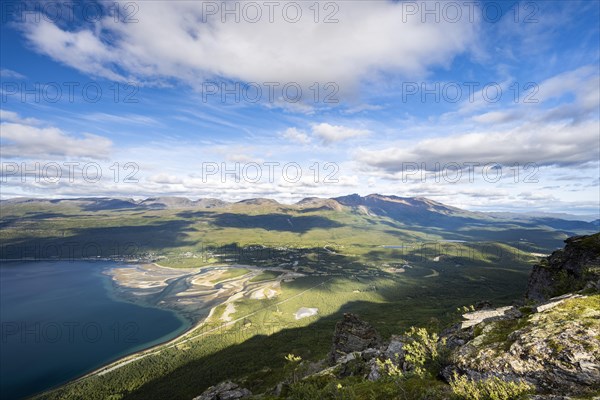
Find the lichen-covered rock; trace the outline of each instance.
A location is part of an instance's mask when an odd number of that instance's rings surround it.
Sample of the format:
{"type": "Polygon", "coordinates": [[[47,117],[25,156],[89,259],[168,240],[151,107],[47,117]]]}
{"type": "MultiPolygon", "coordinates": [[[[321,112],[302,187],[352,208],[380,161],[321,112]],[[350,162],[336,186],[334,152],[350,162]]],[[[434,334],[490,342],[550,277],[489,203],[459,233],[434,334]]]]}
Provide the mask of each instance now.
{"type": "Polygon", "coordinates": [[[468,376],[472,379],[480,379],[495,376],[510,380],[524,379],[537,387],[540,392],[549,392],[557,395],[588,394],[600,384],[600,295],[565,298],[553,307],[519,318],[485,322],[475,327],[473,339],[453,351],[451,358],[452,365],[444,370],[442,374],[448,380],[454,371],[468,376]]]}
{"type": "Polygon", "coordinates": [[[371,348],[364,350],[361,354],[361,358],[362,356],[363,360],[368,361],[381,355],[381,351],[377,349],[371,348]]]}
{"type": "Polygon", "coordinates": [[[465,344],[473,338],[473,334],[474,330],[473,327],[463,329],[461,323],[453,325],[441,332],[440,337],[445,339],[446,343],[446,347],[451,350],[461,346],[465,344]]]}
{"type": "Polygon", "coordinates": [[[203,393],[199,396],[194,398],[193,400],[235,400],[245,398],[251,396],[252,394],[248,389],[242,388],[236,384],[230,381],[226,381],[219,384],[215,386],[210,387],[203,393]]]}
{"type": "Polygon", "coordinates": [[[598,288],[600,284],[600,233],[588,236],[576,236],[565,240],[566,245],[564,249],[558,250],[553,253],[534,267],[530,275],[526,295],[529,299],[538,301],[587,288],[598,288]]]}
{"type": "Polygon", "coordinates": [[[385,357],[393,361],[403,359],[405,354],[404,347],[404,343],[400,336],[392,336],[388,345],[384,353],[385,357]]]}
{"type": "Polygon", "coordinates": [[[348,354],[356,352],[361,352],[369,348],[376,348],[380,346],[382,341],[378,332],[368,323],[361,320],[355,315],[350,313],[346,313],[343,320],[337,323],[334,332],[332,349],[329,355],[329,361],[330,365],[334,365],[343,357],[348,354]]]}
{"type": "Polygon", "coordinates": [[[366,378],[370,381],[376,381],[382,378],[382,376],[380,368],[377,364],[376,360],[374,359],[368,363],[369,372],[366,378]]]}
{"type": "Polygon", "coordinates": [[[534,310],[539,313],[544,311],[549,310],[561,304],[568,299],[579,298],[584,297],[577,294],[568,294],[560,296],[550,299],[550,300],[537,305],[534,310]]]}
{"type": "Polygon", "coordinates": [[[476,325],[482,322],[486,321],[503,319],[510,318],[517,318],[520,316],[520,312],[516,308],[511,306],[494,309],[484,309],[467,313],[461,316],[466,320],[461,323],[461,329],[465,329],[476,325]]]}

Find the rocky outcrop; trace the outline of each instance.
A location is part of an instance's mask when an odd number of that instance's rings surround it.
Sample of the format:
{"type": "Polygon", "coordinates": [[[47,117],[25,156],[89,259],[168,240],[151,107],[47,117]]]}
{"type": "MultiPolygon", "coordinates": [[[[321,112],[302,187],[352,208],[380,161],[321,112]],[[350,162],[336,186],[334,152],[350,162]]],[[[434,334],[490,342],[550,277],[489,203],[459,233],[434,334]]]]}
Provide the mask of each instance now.
{"type": "Polygon", "coordinates": [[[332,349],[329,355],[329,361],[330,365],[336,364],[342,357],[355,352],[361,352],[366,349],[379,347],[382,343],[379,333],[368,323],[361,320],[355,315],[351,313],[345,313],[342,321],[337,323],[334,332],[332,349]]]}
{"type": "Polygon", "coordinates": [[[565,240],[566,245],[564,249],[558,250],[553,253],[534,267],[529,279],[526,297],[532,300],[538,301],[587,288],[600,289],[600,234],[586,236],[576,236],[565,240]]]}
{"type": "Polygon", "coordinates": [[[539,304],[535,307],[535,311],[538,313],[549,310],[563,303],[567,300],[577,298],[582,298],[583,296],[576,294],[567,294],[553,298],[548,301],[539,304]]]}
{"type": "Polygon", "coordinates": [[[534,267],[529,280],[526,297],[535,304],[519,309],[515,307],[505,307],[492,310],[482,310],[462,315],[467,320],[442,334],[452,350],[450,364],[443,369],[442,374],[446,380],[450,380],[455,372],[476,380],[495,376],[507,380],[524,380],[534,385],[539,393],[557,395],[587,395],[597,390],[600,379],[600,296],[596,291],[600,285],[600,234],[567,238],[565,248],[557,251],[534,267]],[[588,288],[584,293],[574,293],[588,288]]]}
{"type": "Polygon", "coordinates": [[[230,381],[227,381],[211,387],[207,389],[204,393],[199,396],[194,398],[193,400],[235,400],[249,397],[253,394],[247,389],[239,387],[238,385],[230,381]]]}
{"type": "Polygon", "coordinates": [[[461,329],[465,329],[478,324],[485,321],[498,320],[520,316],[520,312],[516,308],[511,306],[494,309],[484,309],[477,311],[467,313],[463,315],[463,319],[467,319],[461,323],[461,329]]]}
{"type": "Polygon", "coordinates": [[[463,345],[455,348],[450,359],[451,364],[443,370],[442,375],[449,381],[455,372],[466,375],[473,379],[481,379],[495,376],[509,380],[525,380],[535,385],[539,392],[568,395],[587,395],[600,383],[600,295],[583,296],[579,295],[571,295],[552,299],[536,307],[529,309],[529,313],[520,317],[515,314],[500,319],[483,321],[471,328],[472,338],[463,345]]]}

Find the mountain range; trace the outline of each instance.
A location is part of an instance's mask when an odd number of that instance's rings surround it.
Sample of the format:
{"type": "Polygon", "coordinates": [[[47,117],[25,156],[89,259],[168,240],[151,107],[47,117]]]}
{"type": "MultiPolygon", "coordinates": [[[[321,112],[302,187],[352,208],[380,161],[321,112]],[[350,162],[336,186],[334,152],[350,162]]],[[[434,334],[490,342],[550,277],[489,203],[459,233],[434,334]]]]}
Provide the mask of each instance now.
{"type": "MultiPolygon", "coordinates": [[[[332,198],[309,197],[292,204],[282,204],[273,199],[261,198],[254,198],[233,202],[229,202],[215,198],[204,198],[193,200],[183,197],[159,197],[137,200],[130,198],[87,198],[53,199],[17,198],[0,201],[3,209],[0,217],[11,219],[11,210],[26,209],[31,213],[54,210],[61,207],[71,207],[83,212],[154,211],[176,212],[180,215],[193,215],[183,213],[184,210],[190,211],[211,212],[215,214],[241,214],[264,215],[264,221],[271,220],[276,216],[317,215],[328,219],[332,213],[341,213],[359,216],[370,225],[383,224],[396,228],[415,230],[426,230],[437,229],[451,235],[447,239],[475,238],[476,234],[468,233],[484,228],[496,227],[500,229],[546,229],[563,233],[564,237],[557,238],[557,247],[567,236],[596,233],[600,225],[600,219],[591,220],[591,216],[579,216],[568,214],[530,213],[525,214],[511,213],[486,213],[465,210],[422,197],[401,197],[393,195],[372,194],[365,196],[352,194],[344,196],[332,198]]],[[[319,228],[319,221],[324,222],[324,227],[328,226],[324,219],[313,219],[314,224],[310,228],[319,228]]],[[[270,229],[267,223],[259,226],[270,229]]]]}

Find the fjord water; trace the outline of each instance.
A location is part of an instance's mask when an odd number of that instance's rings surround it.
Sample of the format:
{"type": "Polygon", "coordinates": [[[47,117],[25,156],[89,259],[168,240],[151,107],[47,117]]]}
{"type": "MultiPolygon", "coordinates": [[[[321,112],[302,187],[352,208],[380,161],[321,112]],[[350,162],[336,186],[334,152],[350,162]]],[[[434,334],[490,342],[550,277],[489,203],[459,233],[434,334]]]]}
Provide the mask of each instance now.
{"type": "Polygon", "coordinates": [[[165,310],[141,306],[119,300],[113,296],[110,278],[101,272],[117,264],[109,262],[59,261],[53,262],[3,262],[0,268],[0,315],[1,325],[0,378],[0,399],[15,399],[22,398],[66,382],[123,356],[173,338],[188,328],[190,324],[174,313],[165,310]]]}

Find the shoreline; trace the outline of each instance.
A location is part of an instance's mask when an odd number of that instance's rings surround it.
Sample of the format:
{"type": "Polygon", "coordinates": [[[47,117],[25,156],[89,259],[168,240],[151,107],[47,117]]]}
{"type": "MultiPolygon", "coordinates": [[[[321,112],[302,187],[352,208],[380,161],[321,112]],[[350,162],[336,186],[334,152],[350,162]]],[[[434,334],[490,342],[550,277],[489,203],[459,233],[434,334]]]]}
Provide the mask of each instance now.
{"type": "MultiPolygon", "coordinates": [[[[189,338],[185,338],[205,326],[214,313],[217,307],[227,303],[232,299],[245,291],[243,289],[229,296],[221,302],[212,306],[207,315],[194,322],[177,310],[167,307],[161,307],[148,304],[144,305],[143,302],[133,302],[137,305],[171,311],[181,319],[189,324],[188,328],[179,334],[172,338],[120,357],[97,368],[56,386],[32,395],[27,398],[36,398],[55,391],[61,388],[81,381],[94,376],[102,376],[126,365],[157,353],[167,348],[171,348],[188,341],[230,326],[246,318],[248,315],[229,321],[223,321],[218,325],[189,338]]],[[[257,276],[264,270],[255,266],[239,264],[217,264],[194,268],[179,268],[163,266],[155,262],[134,262],[103,260],[89,260],[83,259],[77,261],[105,262],[109,261],[116,262],[115,266],[109,268],[133,266],[150,266],[171,271],[187,271],[199,273],[204,270],[235,268],[247,268],[257,276]]],[[[110,294],[120,301],[127,302],[132,302],[118,296],[116,289],[120,288],[113,275],[106,274],[115,292],[110,294]]],[[[238,280],[249,273],[240,276],[223,280],[219,284],[238,280]]]]}
{"type": "MultiPolygon", "coordinates": [[[[262,311],[262,307],[250,313],[228,321],[222,321],[219,325],[202,332],[192,335],[196,331],[203,327],[212,316],[216,308],[221,305],[226,304],[233,298],[237,298],[245,292],[241,291],[230,296],[222,302],[213,306],[207,316],[184,332],[174,338],[133,353],[106,364],[77,378],[70,380],[59,386],[44,391],[32,396],[32,398],[41,396],[55,391],[94,376],[102,376],[120,368],[149,356],[155,355],[168,348],[172,348],[198,338],[218,331],[233,325],[245,319],[262,311]]],[[[270,305],[270,307],[280,305],[287,302],[331,281],[335,277],[331,277],[323,281],[275,304],[270,305]]],[[[217,265],[209,266],[209,268],[246,268],[259,273],[264,269],[255,266],[236,264],[234,265],[217,265]]],[[[275,281],[280,283],[285,280],[287,274],[297,277],[305,276],[305,275],[278,268],[269,268],[269,270],[277,270],[283,273],[275,281]]],[[[161,268],[180,270],[175,268],[167,267],[152,263],[161,268]]],[[[241,277],[227,279],[224,282],[235,280],[241,277]]]]}

